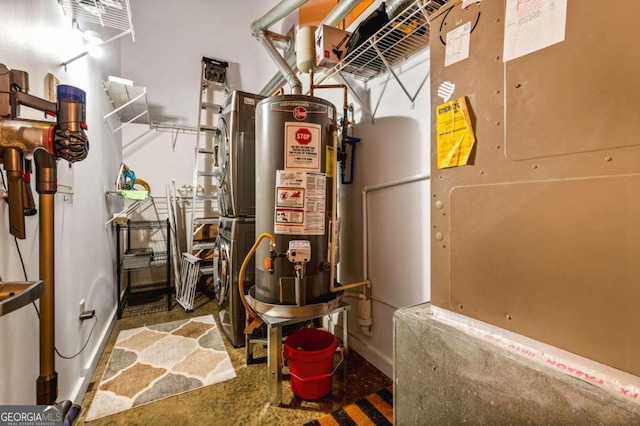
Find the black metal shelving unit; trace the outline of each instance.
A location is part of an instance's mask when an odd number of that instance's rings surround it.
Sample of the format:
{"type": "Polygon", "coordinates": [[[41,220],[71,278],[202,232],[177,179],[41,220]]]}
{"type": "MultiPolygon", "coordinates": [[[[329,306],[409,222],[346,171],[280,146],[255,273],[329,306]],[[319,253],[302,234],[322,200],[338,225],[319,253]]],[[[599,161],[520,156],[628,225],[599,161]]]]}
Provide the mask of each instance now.
{"type": "Polygon", "coordinates": [[[165,296],[167,310],[171,310],[172,304],[170,234],[169,219],[162,221],[127,221],[126,225],[116,224],[117,276],[117,294],[118,306],[117,315],[119,319],[125,316],[132,316],[159,311],[165,308],[162,300],[165,296]],[[165,268],[164,281],[154,282],[147,284],[133,284],[131,276],[136,271],[151,270],[155,268],[165,268]],[[154,250],[152,246],[159,245],[150,243],[144,244],[156,232],[163,232],[162,250],[154,250]],[[137,240],[139,247],[132,247],[134,238],[137,240]],[[126,272],[125,288],[123,290],[123,276],[126,272]],[[148,235],[139,235],[140,231],[148,235]]]}

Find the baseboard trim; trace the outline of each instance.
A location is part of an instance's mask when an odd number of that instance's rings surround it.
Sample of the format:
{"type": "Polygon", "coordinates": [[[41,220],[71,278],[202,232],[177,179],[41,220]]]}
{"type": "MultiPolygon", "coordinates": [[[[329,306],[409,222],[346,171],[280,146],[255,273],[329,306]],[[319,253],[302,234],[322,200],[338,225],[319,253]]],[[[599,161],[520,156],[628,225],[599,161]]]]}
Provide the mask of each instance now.
{"type": "Polygon", "coordinates": [[[117,317],[117,306],[110,316],[110,321],[100,337],[100,341],[93,353],[89,365],[83,369],[84,375],[81,380],[81,382],[77,389],[72,395],[70,399],[76,404],[81,405],[96,370],[102,354],[107,344],[116,323],[117,317]]]}

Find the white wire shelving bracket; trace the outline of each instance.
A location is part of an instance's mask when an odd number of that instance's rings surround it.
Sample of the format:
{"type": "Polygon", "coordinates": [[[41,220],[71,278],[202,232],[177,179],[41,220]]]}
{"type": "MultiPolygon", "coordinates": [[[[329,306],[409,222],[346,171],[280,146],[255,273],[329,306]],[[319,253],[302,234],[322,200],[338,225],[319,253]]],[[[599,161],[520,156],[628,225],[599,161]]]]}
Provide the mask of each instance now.
{"type": "MultiPolygon", "coordinates": [[[[125,36],[130,34],[134,42],[135,40],[135,33],[133,25],[129,0],[58,0],[64,15],[72,18],[72,22],[84,21],[105,27],[117,29],[120,33],[105,41],[100,40],[98,46],[106,45],[125,36]]],[[[69,64],[87,55],[89,50],[84,51],[61,64],[66,72],[69,64]]]]}
{"type": "Polygon", "coordinates": [[[165,132],[170,132],[172,139],[172,149],[175,150],[178,135],[183,134],[190,134],[195,135],[199,132],[197,126],[178,123],[167,122],[152,120],[148,110],[146,87],[136,86],[130,81],[115,77],[110,77],[103,83],[104,89],[114,109],[104,116],[104,120],[112,131],[112,133],[116,133],[126,126],[131,123],[148,125],[150,129],[165,132]],[[122,124],[118,126],[112,125],[110,120],[113,116],[117,116],[122,124]]]}
{"type": "MultiPolygon", "coordinates": [[[[127,218],[134,212],[137,210],[143,211],[147,209],[148,207],[154,203],[153,199],[149,194],[145,199],[141,200],[130,200],[129,199],[130,203],[124,207],[121,211],[112,215],[112,218],[108,220],[105,224],[106,227],[117,219],[120,219],[123,215],[127,218]]],[[[122,191],[107,191],[104,193],[108,196],[113,195],[122,196],[122,191]]]]}
{"type": "Polygon", "coordinates": [[[121,81],[121,79],[110,79],[103,83],[105,91],[109,98],[114,110],[104,116],[104,120],[110,128],[109,118],[116,114],[122,124],[120,126],[111,129],[113,133],[117,132],[127,125],[133,123],[150,125],[146,93],[146,87],[137,86],[121,81]]]}
{"type": "Polygon", "coordinates": [[[397,82],[410,101],[412,109],[416,98],[423,85],[418,86],[417,92],[412,94],[407,90],[400,77],[394,70],[396,66],[429,45],[430,32],[429,17],[442,6],[443,1],[435,0],[415,0],[400,13],[333,67],[317,74],[317,84],[328,78],[336,77],[344,82],[373,122],[375,111],[371,111],[358,97],[356,92],[346,78],[365,82],[389,72],[397,82]]]}
{"type": "Polygon", "coordinates": [[[64,15],[74,19],[97,24],[103,27],[113,28],[122,31],[121,35],[131,34],[132,39],[135,41],[135,36],[129,0],[57,0],[63,10],[64,15]]]}
{"type": "Polygon", "coordinates": [[[186,124],[166,122],[153,121],[150,123],[150,127],[155,130],[165,132],[170,132],[172,139],[172,148],[175,152],[175,148],[177,141],[178,135],[182,134],[186,134],[197,135],[198,131],[197,126],[185,125],[186,124]]]}

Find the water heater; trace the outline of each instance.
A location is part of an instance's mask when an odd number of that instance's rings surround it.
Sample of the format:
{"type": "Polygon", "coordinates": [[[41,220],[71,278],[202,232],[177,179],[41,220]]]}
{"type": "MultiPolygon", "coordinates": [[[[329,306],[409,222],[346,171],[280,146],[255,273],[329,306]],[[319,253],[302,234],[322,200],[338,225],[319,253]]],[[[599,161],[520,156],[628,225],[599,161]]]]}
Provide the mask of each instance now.
{"type": "Polygon", "coordinates": [[[265,245],[259,246],[256,252],[256,284],[250,291],[252,307],[258,312],[281,317],[296,317],[322,313],[338,306],[340,293],[330,291],[330,281],[335,275],[329,253],[329,237],[331,230],[332,204],[335,173],[335,156],[333,144],[333,128],[336,123],[336,110],[332,104],[322,99],[299,95],[284,95],[263,99],[256,106],[256,236],[265,233],[274,235],[277,258],[270,258],[269,248],[265,245]]]}

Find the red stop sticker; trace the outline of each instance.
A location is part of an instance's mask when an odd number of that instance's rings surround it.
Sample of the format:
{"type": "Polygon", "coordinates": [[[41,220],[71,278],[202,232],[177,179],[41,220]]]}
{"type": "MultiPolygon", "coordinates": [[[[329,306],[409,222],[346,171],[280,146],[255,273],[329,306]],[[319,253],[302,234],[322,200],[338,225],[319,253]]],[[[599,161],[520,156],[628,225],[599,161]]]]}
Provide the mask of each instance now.
{"type": "Polygon", "coordinates": [[[297,142],[302,145],[307,145],[311,142],[312,138],[311,132],[306,128],[301,128],[296,131],[295,136],[297,142]]]}

